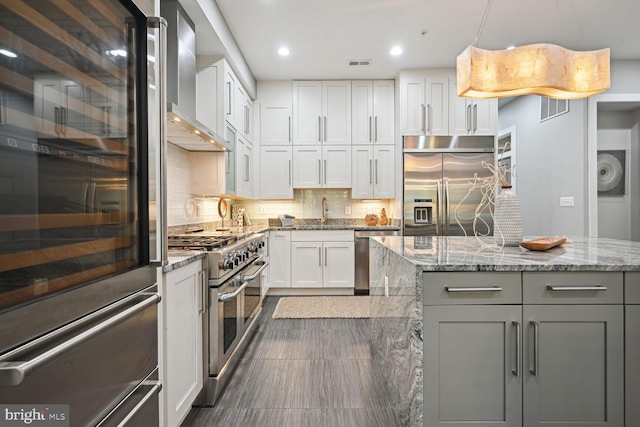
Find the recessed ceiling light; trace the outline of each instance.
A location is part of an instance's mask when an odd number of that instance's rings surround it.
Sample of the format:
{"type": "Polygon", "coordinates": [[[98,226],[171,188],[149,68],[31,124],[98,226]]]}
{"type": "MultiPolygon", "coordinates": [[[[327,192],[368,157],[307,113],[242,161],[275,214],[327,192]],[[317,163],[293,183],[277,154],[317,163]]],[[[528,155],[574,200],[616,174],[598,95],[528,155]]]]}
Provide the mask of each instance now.
{"type": "Polygon", "coordinates": [[[506,50],[510,50],[515,49],[516,46],[512,45],[510,47],[509,45],[506,49],[506,50]]]}
{"type": "Polygon", "coordinates": [[[397,46],[391,49],[390,54],[396,56],[402,54],[403,50],[401,47],[397,46]]]}
{"type": "Polygon", "coordinates": [[[286,47],[280,47],[278,50],[278,54],[281,56],[288,56],[290,53],[289,49],[286,47]]]}
{"type": "Polygon", "coordinates": [[[17,58],[17,54],[11,51],[4,49],[0,49],[0,54],[1,54],[10,58],[17,58]]]}
{"type": "Polygon", "coordinates": [[[105,52],[107,56],[126,57],[127,55],[127,51],[123,49],[113,49],[105,52]]]}

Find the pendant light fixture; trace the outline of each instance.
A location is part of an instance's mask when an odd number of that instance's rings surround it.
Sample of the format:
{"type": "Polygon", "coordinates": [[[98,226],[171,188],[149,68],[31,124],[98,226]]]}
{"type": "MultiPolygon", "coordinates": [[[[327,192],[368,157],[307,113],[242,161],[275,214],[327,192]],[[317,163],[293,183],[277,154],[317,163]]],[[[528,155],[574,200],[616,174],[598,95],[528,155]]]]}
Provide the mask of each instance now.
{"type": "Polygon", "coordinates": [[[474,43],[466,48],[457,58],[457,87],[459,96],[471,98],[498,98],[529,94],[535,94],[558,99],[574,99],[585,98],[609,89],[610,85],[610,48],[593,51],[574,51],[552,44],[533,44],[505,50],[492,51],[480,49],[476,47],[493,1],[489,0],[474,43]]]}

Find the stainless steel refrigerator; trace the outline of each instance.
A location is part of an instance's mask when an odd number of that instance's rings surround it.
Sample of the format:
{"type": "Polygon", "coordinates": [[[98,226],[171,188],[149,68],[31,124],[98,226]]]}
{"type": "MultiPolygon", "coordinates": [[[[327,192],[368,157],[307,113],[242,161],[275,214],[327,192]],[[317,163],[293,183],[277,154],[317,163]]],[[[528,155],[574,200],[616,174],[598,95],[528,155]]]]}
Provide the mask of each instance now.
{"type": "Polygon", "coordinates": [[[493,227],[490,208],[477,212],[483,196],[479,188],[469,192],[476,178],[485,178],[491,176],[490,170],[483,166],[483,162],[495,164],[494,136],[448,136],[444,137],[404,136],[404,236],[449,236],[474,235],[474,218],[476,223],[476,230],[483,234],[492,235],[493,227]]]}

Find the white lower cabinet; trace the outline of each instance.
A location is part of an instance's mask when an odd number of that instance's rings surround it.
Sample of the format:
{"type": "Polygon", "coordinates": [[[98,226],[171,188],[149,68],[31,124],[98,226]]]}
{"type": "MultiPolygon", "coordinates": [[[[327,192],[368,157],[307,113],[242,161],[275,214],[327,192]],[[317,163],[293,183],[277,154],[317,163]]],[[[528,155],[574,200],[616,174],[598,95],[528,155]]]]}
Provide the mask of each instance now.
{"type": "Polygon", "coordinates": [[[269,288],[291,288],[291,231],[287,230],[274,230],[269,232],[268,246],[269,260],[269,288]]]}
{"type": "Polygon", "coordinates": [[[169,427],[179,426],[183,421],[191,409],[191,405],[203,386],[203,319],[205,303],[205,288],[206,272],[201,261],[196,261],[185,266],[166,273],[164,277],[162,299],[164,322],[163,340],[164,364],[163,376],[164,408],[164,424],[169,427]]]}
{"type": "Polygon", "coordinates": [[[291,279],[293,288],[353,288],[355,271],[354,235],[352,231],[305,231],[292,231],[291,256],[291,279]]]}

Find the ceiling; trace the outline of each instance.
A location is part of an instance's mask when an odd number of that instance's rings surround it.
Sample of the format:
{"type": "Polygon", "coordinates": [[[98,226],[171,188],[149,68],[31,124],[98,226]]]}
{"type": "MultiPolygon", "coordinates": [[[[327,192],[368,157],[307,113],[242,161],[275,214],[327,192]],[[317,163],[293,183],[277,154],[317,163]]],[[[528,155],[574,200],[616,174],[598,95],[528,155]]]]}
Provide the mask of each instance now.
{"type": "MultiPolygon", "coordinates": [[[[596,0],[322,0],[217,0],[218,6],[256,80],[309,79],[370,79],[394,78],[402,68],[453,68],[458,54],[476,39],[488,2],[493,1],[477,45],[484,49],[503,49],[510,45],[521,45],[535,43],[554,43],[573,50],[589,50],[610,47],[612,59],[640,59],[640,31],[636,30],[640,17],[640,0],[615,0],[610,2],[596,0]],[[348,60],[372,60],[369,66],[348,66],[348,60]],[[280,46],[287,46],[292,54],[281,58],[276,52],[280,46]],[[402,46],[404,53],[395,57],[388,53],[396,45],[402,46]]],[[[197,38],[197,54],[202,55],[220,55],[220,46],[208,35],[197,38]]]]}

